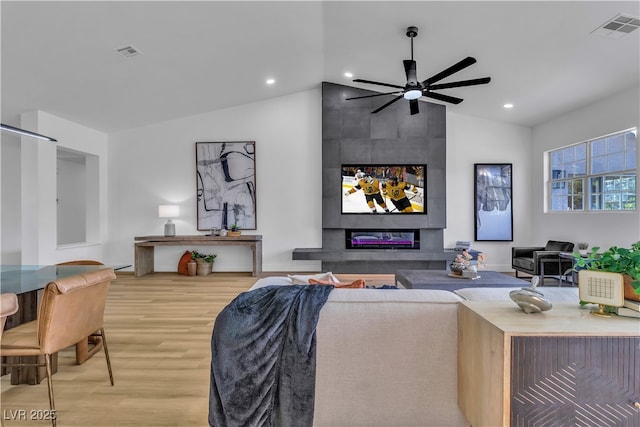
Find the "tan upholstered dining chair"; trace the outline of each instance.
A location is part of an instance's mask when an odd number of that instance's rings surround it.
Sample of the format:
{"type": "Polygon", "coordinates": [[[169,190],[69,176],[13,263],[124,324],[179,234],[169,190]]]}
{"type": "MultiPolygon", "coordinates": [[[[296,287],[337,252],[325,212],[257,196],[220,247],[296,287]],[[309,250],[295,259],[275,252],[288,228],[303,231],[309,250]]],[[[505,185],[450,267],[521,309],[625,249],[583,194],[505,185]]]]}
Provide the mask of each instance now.
{"type": "MultiPolygon", "coordinates": [[[[102,346],[102,342],[101,337],[94,333],[75,344],[76,352],[76,364],[80,365],[90,358],[100,350],[102,346]]],[[[55,264],[59,266],[74,265],[79,265],[100,266],[104,265],[103,263],[95,260],[81,259],[83,260],[74,260],[55,264]]]]}
{"type": "Polygon", "coordinates": [[[19,307],[18,302],[17,295],[12,293],[5,293],[0,295],[0,337],[1,337],[6,323],[7,317],[17,312],[19,307]]]}
{"type": "MultiPolygon", "coordinates": [[[[0,343],[0,355],[17,357],[26,356],[36,356],[36,362],[32,363],[21,361],[17,363],[10,362],[2,363],[8,366],[45,366],[48,385],[50,408],[55,415],[55,407],[51,365],[52,355],[65,348],[71,346],[95,332],[101,336],[111,384],[114,385],[112,370],[103,325],[104,312],[111,281],[116,278],[113,269],[107,268],[67,277],[48,283],[44,289],[37,319],[20,325],[5,332],[0,343]]],[[[57,413],[51,423],[56,426],[57,413]]]]}

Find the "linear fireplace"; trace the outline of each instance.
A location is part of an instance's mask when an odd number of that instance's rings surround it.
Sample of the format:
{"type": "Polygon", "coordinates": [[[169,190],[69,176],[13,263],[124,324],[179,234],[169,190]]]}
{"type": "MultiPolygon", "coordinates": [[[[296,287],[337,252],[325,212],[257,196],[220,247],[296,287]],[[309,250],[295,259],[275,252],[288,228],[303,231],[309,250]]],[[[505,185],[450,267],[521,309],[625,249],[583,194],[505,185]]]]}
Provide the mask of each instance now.
{"type": "Polygon", "coordinates": [[[420,229],[345,229],[345,249],[420,249],[420,229]]]}

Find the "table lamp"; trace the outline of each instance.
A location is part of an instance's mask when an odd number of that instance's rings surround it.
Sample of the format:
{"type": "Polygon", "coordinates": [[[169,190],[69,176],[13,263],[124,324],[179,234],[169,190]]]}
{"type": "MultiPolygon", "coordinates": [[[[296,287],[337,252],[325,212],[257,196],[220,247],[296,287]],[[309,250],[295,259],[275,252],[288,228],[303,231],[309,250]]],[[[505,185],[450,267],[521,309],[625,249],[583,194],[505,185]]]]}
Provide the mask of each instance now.
{"type": "Polygon", "coordinates": [[[164,235],[167,237],[171,237],[176,235],[175,229],[175,225],[171,219],[179,216],[179,205],[159,205],[159,218],[168,218],[168,220],[164,227],[164,235]]]}

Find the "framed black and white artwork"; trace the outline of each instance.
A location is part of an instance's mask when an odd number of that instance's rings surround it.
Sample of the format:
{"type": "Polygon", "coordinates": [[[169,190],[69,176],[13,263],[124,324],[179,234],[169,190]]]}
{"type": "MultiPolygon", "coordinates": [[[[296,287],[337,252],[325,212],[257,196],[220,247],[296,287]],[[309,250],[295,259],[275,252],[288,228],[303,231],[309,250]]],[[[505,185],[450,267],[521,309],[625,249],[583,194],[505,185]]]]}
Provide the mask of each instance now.
{"type": "Polygon", "coordinates": [[[475,175],[475,241],[513,241],[512,182],[512,163],[476,163],[474,167],[475,175]]]}
{"type": "Polygon", "coordinates": [[[235,224],[240,229],[257,229],[256,204],[255,141],[242,141],[240,142],[196,142],[197,213],[197,230],[204,230],[228,228],[235,224]]]}

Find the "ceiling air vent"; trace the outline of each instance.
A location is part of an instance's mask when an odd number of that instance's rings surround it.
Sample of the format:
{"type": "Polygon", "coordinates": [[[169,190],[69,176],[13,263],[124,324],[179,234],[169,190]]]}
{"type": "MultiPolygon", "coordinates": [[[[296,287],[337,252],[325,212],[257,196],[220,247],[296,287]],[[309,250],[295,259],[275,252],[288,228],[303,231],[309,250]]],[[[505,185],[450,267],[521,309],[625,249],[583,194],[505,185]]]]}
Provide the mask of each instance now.
{"type": "Polygon", "coordinates": [[[609,38],[618,39],[636,30],[640,27],[640,19],[624,14],[619,14],[605,23],[593,31],[590,34],[609,38]]]}
{"type": "Polygon", "coordinates": [[[127,46],[115,49],[117,52],[123,56],[128,58],[140,55],[143,53],[133,46],[129,45],[130,46],[127,46]]]}

